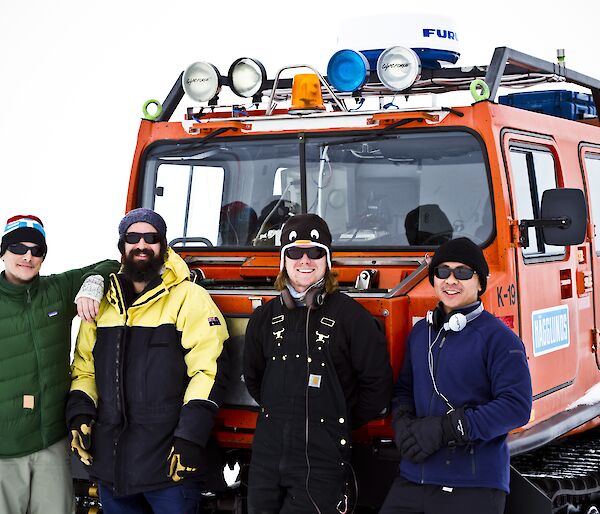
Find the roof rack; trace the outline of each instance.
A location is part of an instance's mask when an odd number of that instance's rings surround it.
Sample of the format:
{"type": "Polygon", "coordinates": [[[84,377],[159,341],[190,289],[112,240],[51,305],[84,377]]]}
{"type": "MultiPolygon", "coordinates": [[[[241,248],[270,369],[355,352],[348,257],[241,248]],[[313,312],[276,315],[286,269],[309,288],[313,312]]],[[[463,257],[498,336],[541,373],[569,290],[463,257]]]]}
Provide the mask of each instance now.
{"type": "Polygon", "coordinates": [[[495,50],[490,64],[487,69],[485,80],[490,89],[490,100],[495,100],[498,89],[501,84],[502,79],[506,72],[507,64],[510,64],[524,71],[556,76],[562,78],[563,81],[589,88],[595,104],[600,110],[600,80],[588,76],[572,70],[568,69],[564,65],[543,60],[515,50],[507,47],[498,47],[495,50]]]}
{"type": "MultiPolygon", "coordinates": [[[[431,93],[442,93],[461,90],[468,90],[473,80],[483,78],[490,89],[489,100],[495,101],[499,87],[525,87],[548,82],[560,82],[576,84],[590,89],[600,120],[600,80],[588,76],[569,69],[562,64],[554,63],[540,59],[507,47],[497,47],[494,52],[489,66],[456,67],[422,70],[421,77],[410,87],[397,94],[405,95],[431,93]]],[[[323,87],[323,96],[339,104],[342,98],[357,98],[369,96],[388,96],[395,94],[380,83],[376,74],[372,73],[368,82],[359,92],[347,93],[334,92],[329,88],[323,87]]],[[[155,121],[168,121],[183,98],[182,71],[162,105],[162,113],[155,121]]],[[[291,95],[292,79],[269,79],[263,94],[278,100],[287,99],[291,95]],[[272,92],[275,84],[276,91],[272,92]]],[[[229,78],[221,75],[222,84],[229,86],[229,78]]]]}

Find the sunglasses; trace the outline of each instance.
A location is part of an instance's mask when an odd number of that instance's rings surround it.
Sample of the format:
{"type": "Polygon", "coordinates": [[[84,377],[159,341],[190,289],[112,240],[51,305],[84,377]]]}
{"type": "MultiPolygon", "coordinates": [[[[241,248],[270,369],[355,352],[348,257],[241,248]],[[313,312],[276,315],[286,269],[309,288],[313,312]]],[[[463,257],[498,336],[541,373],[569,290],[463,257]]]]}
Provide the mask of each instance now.
{"type": "Polygon", "coordinates": [[[439,266],[434,268],[434,274],[437,278],[441,279],[445,279],[449,278],[452,273],[457,280],[467,280],[471,279],[476,272],[473,269],[465,267],[458,267],[454,268],[446,267],[441,267],[439,266]]]}
{"type": "Polygon", "coordinates": [[[35,245],[37,246],[28,246],[21,243],[15,243],[9,245],[7,249],[12,253],[16,255],[25,255],[30,250],[32,257],[43,257],[45,254],[45,248],[41,246],[35,245]]]}
{"type": "Polygon", "coordinates": [[[124,239],[126,243],[131,244],[137,244],[143,238],[147,244],[155,244],[160,242],[160,237],[158,233],[154,232],[150,233],[145,233],[131,232],[125,234],[124,239]]]}
{"type": "Polygon", "coordinates": [[[310,259],[315,260],[324,257],[327,253],[325,249],[317,246],[312,246],[310,247],[291,247],[286,250],[285,255],[289,258],[293,260],[300,260],[305,253],[310,259]]]}

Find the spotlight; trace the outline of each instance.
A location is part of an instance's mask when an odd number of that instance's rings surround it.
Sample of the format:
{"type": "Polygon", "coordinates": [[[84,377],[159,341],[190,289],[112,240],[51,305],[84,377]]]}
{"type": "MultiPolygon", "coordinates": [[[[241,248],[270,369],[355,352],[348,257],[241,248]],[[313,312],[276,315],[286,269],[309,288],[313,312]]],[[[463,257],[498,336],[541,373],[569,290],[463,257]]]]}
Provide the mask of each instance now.
{"type": "Polygon", "coordinates": [[[221,88],[222,82],[220,74],[217,68],[212,64],[205,62],[195,62],[188,67],[184,72],[182,80],[183,89],[189,97],[198,102],[204,102],[213,99],[219,92],[221,88]]]}
{"type": "Polygon", "coordinates": [[[421,76],[421,63],[419,58],[415,52],[411,49],[399,46],[394,46],[383,51],[379,57],[377,63],[377,74],[382,84],[386,87],[394,91],[401,91],[411,86],[421,76]]]}
{"type": "Polygon", "coordinates": [[[236,60],[231,66],[228,73],[229,83],[232,90],[236,95],[247,98],[254,97],[266,88],[267,77],[265,67],[257,60],[245,57],[236,60]]]}
{"type": "Polygon", "coordinates": [[[360,52],[348,49],[337,51],[330,59],[327,68],[327,78],[331,85],[341,92],[352,92],[361,88],[366,82],[369,76],[370,68],[367,58],[360,52]]]}

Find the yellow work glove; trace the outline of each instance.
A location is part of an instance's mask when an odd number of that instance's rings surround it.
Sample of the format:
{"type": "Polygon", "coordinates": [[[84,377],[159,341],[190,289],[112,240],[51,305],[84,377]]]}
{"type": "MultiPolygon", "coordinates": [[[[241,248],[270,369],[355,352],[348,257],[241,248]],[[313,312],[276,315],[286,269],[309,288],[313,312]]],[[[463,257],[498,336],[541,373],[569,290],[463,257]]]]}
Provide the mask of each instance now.
{"type": "Polygon", "coordinates": [[[91,434],[94,421],[91,417],[85,415],[81,415],[76,417],[73,421],[70,433],[71,439],[71,443],[70,443],[72,452],[76,453],[81,462],[87,466],[91,465],[93,459],[90,451],[91,445],[91,434]]]}
{"type": "Polygon", "coordinates": [[[182,439],[176,437],[168,457],[168,475],[175,483],[197,472],[200,468],[201,462],[202,447],[189,441],[182,439]]]}

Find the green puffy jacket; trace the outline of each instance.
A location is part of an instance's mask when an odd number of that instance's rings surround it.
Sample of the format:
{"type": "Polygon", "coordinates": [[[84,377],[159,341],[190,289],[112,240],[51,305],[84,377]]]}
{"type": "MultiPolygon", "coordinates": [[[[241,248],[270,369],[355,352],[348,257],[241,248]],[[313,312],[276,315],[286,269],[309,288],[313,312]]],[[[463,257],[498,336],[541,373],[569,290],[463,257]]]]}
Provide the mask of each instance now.
{"type": "Polygon", "coordinates": [[[65,407],[70,384],[69,365],[71,342],[71,324],[76,312],[74,299],[86,275],[101,274],[107,286],[109,273],[118,271],[118,262],[106,260],[84,268],[48,276],[38,276],[30,283],[21,285],[13,284],[6,280],[4,272],[0,275],[0,458],[27,455],[45,448],[66,436],[65,407]]]}

